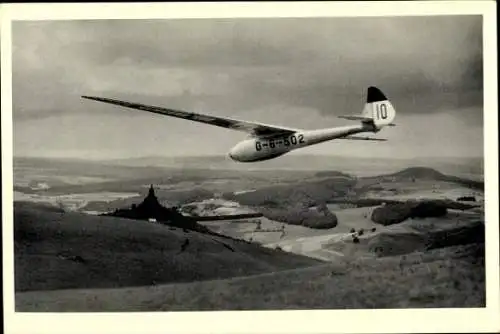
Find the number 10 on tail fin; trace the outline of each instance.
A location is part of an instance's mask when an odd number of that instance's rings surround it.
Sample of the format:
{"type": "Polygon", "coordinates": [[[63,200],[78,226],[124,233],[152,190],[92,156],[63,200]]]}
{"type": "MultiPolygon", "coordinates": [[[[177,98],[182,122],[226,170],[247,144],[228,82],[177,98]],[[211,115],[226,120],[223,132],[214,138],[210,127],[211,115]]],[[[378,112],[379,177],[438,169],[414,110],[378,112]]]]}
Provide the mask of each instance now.
{"type": "Polygon", "coordinates": [[[362,114],[366,117],[371,119],[376,128],[380,129],[385,126],[391,125],[395,117],[396,113],[395,109],[392,104],[382,92],[377,88],[372,86],[367,89],[367,98],[365,106],[362,114]]]}

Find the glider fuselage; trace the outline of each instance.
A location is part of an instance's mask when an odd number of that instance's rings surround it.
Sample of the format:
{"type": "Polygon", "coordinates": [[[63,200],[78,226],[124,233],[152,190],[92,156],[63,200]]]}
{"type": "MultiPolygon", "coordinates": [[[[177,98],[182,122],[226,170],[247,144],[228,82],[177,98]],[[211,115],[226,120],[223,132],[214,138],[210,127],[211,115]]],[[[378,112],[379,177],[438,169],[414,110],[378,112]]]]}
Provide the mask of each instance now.
{"type": "Polygon", "coordinates": [[[242,141],[237,144],[229,151],[228,156],[232,159],[239,162],[254,162],[268,160],[282,155],[294,150],[349,135],[364,132],[374,132],[375,130],[364,124],[362,125],[349,126],[312,130],[300,131],[289,135],[285,135],[261,137],[252,137],[242,141]]]}

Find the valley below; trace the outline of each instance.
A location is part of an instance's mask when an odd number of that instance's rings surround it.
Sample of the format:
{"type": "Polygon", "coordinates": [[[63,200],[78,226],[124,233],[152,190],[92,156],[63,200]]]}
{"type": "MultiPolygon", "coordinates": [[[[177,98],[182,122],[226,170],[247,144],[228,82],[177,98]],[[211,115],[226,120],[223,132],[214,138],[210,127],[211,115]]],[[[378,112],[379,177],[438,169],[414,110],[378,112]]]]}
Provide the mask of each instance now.
{"type": "Polygon", "coordinates": [[[364,163],[364,173],[358,173],[360,162],[339,161],[339,169],[282,168],[270,166],[248,170],[214,165],[214,160],[191,160],[177,165],[106,162],[61,161],[23,158],[14,162],[15,291],[17,311],[133,311],[311,309],[456,307],[485,307],[484,230],[484,185],[475,161],[426,166],[410,165],[397,161],[384,166],[364,163]],[[162,206],[176,212],[204,228],[194,229],[181,223],[161,221],[152,215],[149,220],[138,220],[108,215],[123,209],[134,209],[150,195],[162,206]]]}

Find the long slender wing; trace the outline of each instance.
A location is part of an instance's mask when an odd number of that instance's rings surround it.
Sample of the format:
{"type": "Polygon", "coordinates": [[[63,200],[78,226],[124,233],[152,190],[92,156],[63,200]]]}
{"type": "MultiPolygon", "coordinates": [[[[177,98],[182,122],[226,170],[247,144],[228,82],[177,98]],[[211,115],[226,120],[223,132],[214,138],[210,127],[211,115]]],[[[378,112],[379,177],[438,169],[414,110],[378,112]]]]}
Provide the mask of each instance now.
{"type": "Polygon", "coordinates": [[[364,137],[352,136],[348,136],[344,137],[340,137],[335,139],[353,140],[360,140],[381,141],[387,141],[387,139],[379,138],[364,137]]]}
{"type": "Polygon", "coordinates": [[[243,121],[239,120],[189,112],[178,110],[159,107],[124,101],[106,98],[90,96],[81,96],[83,98],[116,105],[134,109],[142,110],[158,114],[184,119],[216,126],[248,133],[256,136],[279,135],[285,135],[297,132],[299,129],[286,128],[279,126],[268,125],[260,123],[243,121]]]}

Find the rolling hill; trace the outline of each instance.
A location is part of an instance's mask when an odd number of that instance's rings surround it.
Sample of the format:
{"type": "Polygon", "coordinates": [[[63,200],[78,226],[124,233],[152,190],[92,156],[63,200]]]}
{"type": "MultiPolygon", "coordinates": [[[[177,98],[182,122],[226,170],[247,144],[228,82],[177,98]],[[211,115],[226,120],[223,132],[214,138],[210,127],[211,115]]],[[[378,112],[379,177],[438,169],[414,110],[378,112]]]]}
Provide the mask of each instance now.
{"type": "Polygon", "coordinates": [[[382,182],[386,181],[397,182],[402,182],[409,181],[414,182],[418,180],[437,181],[455,183],[474,189],[484,189],[484,182],[469,179],[455,176],[444,174],[434,169],[426,167],[409,167],[394,173],[382,175],[374,177],[366,177],[362,179],[366,182],[368,181],[382,182]]]}
{"type": "Polygon", "coordinates": [[[65,312],[112,311],[133,312],[144,311],[272,310],[311,309],[363,309],[445,307],[485,307],[484,243],[433,250],[425,253],[418,252],[402,257],[389,257],[377,259],[360,259],[350,262],[324,264],[317,266],[244,277],[179,284],[169,284],[157,286],[113,289],[93,289],[25,292],[16,294],[16,311],[36,311],[65,312]]]}
{"type": "Polygon", "coordinates": [[[77,213],[63,213],[53,208],[27,203],[15,203],[14,209],[15,263],[15,290],[22,291],[84,288],[104,288],[149,285],[163,283],[184,282],[242,276],[317,265],[320,261],[259,246],[225,237],[219,237],[148,222],[110,217],[93,216],[77,213]]]}

